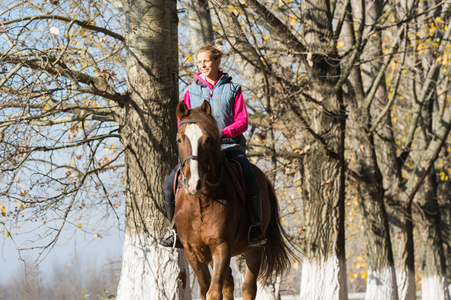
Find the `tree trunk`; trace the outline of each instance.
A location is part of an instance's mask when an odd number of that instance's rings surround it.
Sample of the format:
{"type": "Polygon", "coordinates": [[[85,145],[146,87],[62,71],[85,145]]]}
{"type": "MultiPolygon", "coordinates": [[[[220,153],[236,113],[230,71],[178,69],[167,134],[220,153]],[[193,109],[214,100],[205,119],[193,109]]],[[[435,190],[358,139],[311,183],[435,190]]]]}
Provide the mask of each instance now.
{"type": "Polygon", "coordinates": [[[422,277],[422,294],[431,299],[441,299],[446,300],[450,299],[446,273],[446,263],[443,248],[442,238],[440,229],[441,219],[441,214],[439,210],[437,198],[437,182],[434,168],[425,179],[423,193],[419,193],[417,200],[418,206],[414,206],[420,210],[417,225],[420,237],[419,246],[420,244],[420,253],[419,253],[422,277]]]}
{"type": "Polygon", "coordinates": [[[311,141],[311,149],[307,155],[305,170],[305,186],[304,213],[306,227],[300,299],[347,299],[344,224],[344,133],[345,127],[344,120],[334,116],[340,116],[342,107],[342,97],[340,92],[334,94],[333,89],[339,76],[339,71],[336,48],[332,38],[331,17],[328,1],[305,1],[303,7],[305,40],[308,51],[309,75],[311,82],[311,96],[323,104],[323,112],[318,112],[312,121],[312,127],[319,137],[311,141]]]}
{"type": "MultiPolygon", "coordinates": [[[[450,299],[446,269],[446,260],[443,246],[441,213],[438,202],[438,184],[435,167],[433,165],[431,169],[425,177],[422,187],[415,200],[418,205],[414,205],[413,209],[417,208],[419,211],[419,217],[416,223],[419,234],[420,262],[422,278],[422,294],[426,295],[432,299],[442,299],[446,300],[450,299]]],[[[421,148],[426,149],[437,129],[441,119],[441,111],[437,105],[440,99],[436,89],[437,82],[440,82],[440,72],[434,71],[433,78],[427,93],[431,95],[424,100],[421,111],[421,126],[416,130],[420,133],[416,138],[416,144],[421,148]]],[[[421,58],[424,67],[417,70],[416,74],[417,82],[429,82],[426,78],[429,74],[422,70],[431,70],[434,63],[433,55],[433,51],[426,51],[427,55],[421,58]]],[[[420,17],[419,26],[424,27],[423,22],[427,20],[420,17]]],[[[419,6],[426,12],[427,6],[419,6]]],[[[422,89],[418,89],[420,95],[422,89]]]]}
{"type": "Polygon", "coordinates": [[[125,107],[121,127],[122,142],[127,149],[125,157],[126,169],[126,209],[125,218],[126,226],[121,277],[118,290],[118,299],[191,299],[189,287],[189,272],[185,257],[181,251],[172,252],[158,248],[158,239],[168,221],[164,222],[163,195],[163,182],[176,162],[175,151],[175,138],[176,128],[175,109],[178,102],[178,58],[177,28],[178,22],[175,0],[160,1],[154,0],[129,1],[125,7],[127,27],[126,39],[127,59],[127,86],[131,104],[125,107]]]}
{"type": "Polygon", "coordinates": [[[188,22],[191,44],[192,53],[195,54],[202,45],[207,44],[213,44],[214,40],[214,36],[212,26],[211,18],[207,0],[183,0],[182,2],[187,12],[188,22]]]}
{"type": "MultiPolygon", "coordinates": [[[[350,112],[349,122],[351,130],[355,164],[350,166],[353,170],[353,174],[358,188],[359,198],[359,205],[362,212],[362,219],[365,230],[365,234],[367,241],[367,253],[369,261],[368,276],[366,299],[397,299],[396,275],[390,237],[390,231],[388,219],[384,204],[384,198],[383,179],[376,156],[376,150],[374,136],[370,130],[372,126],[372,118],[369,111],[366,107],[366,96],[372,82],[370,77],[366,76],[357,65],[350,70],[349,82],[345,87],[347,97],[346,102],[350,112]]],[[[351,6],[345,8],[348,13],[341,34],[341,39],[344,43],[344,47],[340,49],[343,54],[347,52],[352,53],[351,47],[360,45],[362,36],[360,30],[363,22],[360,18],[362,12],[366,9],[355,4],[353,7],[357,22],[355,24],[356,34],[353,25],[351,6]]],[[[341,64],[344,71],[354,64],[351,53],[341,64]]],[[[380,52],[371,49],[366,53],[361,55],[376,55],[380,52]]]]}

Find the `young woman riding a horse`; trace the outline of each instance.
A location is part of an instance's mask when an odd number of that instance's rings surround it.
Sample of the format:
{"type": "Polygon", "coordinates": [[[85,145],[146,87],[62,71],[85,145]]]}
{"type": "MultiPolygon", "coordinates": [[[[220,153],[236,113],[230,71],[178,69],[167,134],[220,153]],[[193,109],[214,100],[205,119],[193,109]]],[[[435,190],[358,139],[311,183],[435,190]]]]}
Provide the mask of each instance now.
{"type": "MultiPolygon", "coordinates": [[[[246,200],[250,208],[252,221],[248,234],[248,245],[260,247],[264,245],[267,241],[261,225],[262,221],[262,199],[257,179],[252,167],[245,154],[246,138],[242,135],[248,128],[247,112],[240,85],[233,83],[230,76],[219,69],[223,53],[217,48],[209,45],[205,45],[199,49],[196,56],[200,73],[195,75],[195,82],[190,85],[184,97],[183,101],[189,109],[201,106],[205,99],[211,105],[211,114],[216,121],[222,138],[221,149],[228,158],[238,161],[242,169],[245,182],[246,200]]],[[[177,165],[166,180],[164,187],[165,194],[164,199],[168,219],[172,222],[175,208],[175,197],[173,187],[175,176],[180,166],[177,165]]],[[[168,230],[169,236],[165,234],[159,243],[163,246],[172,248],[176,239],[168,230]]],[[[193,190],[197,187],[188,187],[193,190]]]]}

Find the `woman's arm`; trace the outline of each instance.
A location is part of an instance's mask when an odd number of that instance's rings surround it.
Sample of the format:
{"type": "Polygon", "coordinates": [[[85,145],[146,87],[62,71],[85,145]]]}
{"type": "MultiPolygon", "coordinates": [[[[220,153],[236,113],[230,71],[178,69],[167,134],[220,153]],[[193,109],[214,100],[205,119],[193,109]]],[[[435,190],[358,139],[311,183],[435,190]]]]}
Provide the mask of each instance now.
{"type": "Polygon", "coordinates": [[[234,115],[235,113],[234,121],[235,122],[223,129],[222,133],[223,132],[226,138],[230,138],[235,137],[243,133],[247,130],[248,126],[248,119],[246,106],[240,86],[237,92],[235,99],[234,108],[234,115]]]}

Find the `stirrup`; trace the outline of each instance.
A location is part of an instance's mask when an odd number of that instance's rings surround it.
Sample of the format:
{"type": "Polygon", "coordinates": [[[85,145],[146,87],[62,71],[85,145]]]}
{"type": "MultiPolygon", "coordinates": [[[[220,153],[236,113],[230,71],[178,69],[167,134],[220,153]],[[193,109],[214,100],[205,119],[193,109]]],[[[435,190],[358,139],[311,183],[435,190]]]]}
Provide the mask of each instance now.
{"type": "Polygon", "coordinates": [[[176,238],[177,236],[174,228],[171,229],[169,226],[164,233],[163,236],[158,243],[158,247],[165,249],[170,248],[168,247],[172,248],[173,251],[175,247],[176,242],[177,244],[177,240],[176,238]],[[173,239],[172,246],[167,243],[170,238],[172,238],[173,239]]]}
{"type": "Polygon", "coordinates": [[[262,229],[262,227],[260,223],[256,223],[258,224],[253,224],[249,227],[248,234],[248,245],[254,247],[260,247],[266,244],[267,240],[267,239],[262,229]],[[254,228],[257,230],[256,235],[257,235],[255,240],[251,242],[251,232],[254,228]]]}
{"type": "Polygon", "coordinates": [[[176,248],[183,248],[183,246],[179,240],[178,241],[177,234],[175,228],[172,228],[168,227],[163,237],[160,241],[158,246],[161,248],[166,249],[170,247],[171,247],[171,250],[174,250],[176,248]],[[167,241],[167,240],[172,237],[173,238],[173,242],[172,246],[161,244],[164,242],[162,241],[167,241]],[[163,240],[163,239],[167,232],[169,232],[172,234],[168,236],[168,237],[163,240]]]}

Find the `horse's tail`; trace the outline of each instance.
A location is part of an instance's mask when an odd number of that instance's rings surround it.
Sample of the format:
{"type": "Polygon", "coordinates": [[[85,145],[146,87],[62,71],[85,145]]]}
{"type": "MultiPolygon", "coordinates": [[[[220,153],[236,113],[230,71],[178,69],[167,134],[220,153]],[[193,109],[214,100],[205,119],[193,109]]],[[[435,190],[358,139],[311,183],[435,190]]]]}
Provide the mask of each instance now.
{"type": "Polygon", "coordinates": [[[266,183],[268,187],[268,191],[271,210],[271,215],[268,227],[266,231],[267,242],[264,246],[263,257],[260,273],[260,278],[264,285],[271,277],[282,275],[289,270],[291,264],[291,260],[297,258],[293,250],[298,248],[292,243],[287,233],[281,223],[279,212],[279,207],[275,191],[270,181],[266,177],[266,183]]]}

